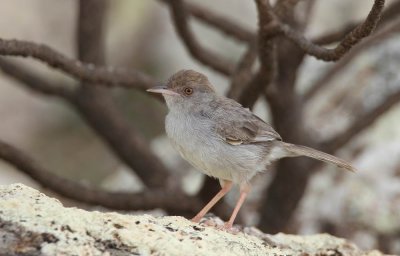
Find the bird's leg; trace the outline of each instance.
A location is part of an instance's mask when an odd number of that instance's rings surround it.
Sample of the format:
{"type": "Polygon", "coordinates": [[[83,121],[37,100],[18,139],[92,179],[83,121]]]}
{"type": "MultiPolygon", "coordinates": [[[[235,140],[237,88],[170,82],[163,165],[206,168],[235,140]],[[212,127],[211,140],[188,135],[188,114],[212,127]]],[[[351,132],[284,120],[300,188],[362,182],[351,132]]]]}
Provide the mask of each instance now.
{"type": "Polygon", "coordinates": [[[223,181],[222,183],[221,181],[222,188],[211,200],[195,217],[191,219],[194,222],[199,222],[210,209],[224,196],[231,190],[232,186],[232,182],[230,181],[223,181]]]}
{"type": "Polygon", "coordinates": [[[248,194],[250,190],[250,186],[246,183],[242,183],[240,187],[240,196],[238,200],[231,216],[228,222],[225,223],[224,228],[229,230],[230,229],[232,228],[234,221],[240,209],[248,194]]]}

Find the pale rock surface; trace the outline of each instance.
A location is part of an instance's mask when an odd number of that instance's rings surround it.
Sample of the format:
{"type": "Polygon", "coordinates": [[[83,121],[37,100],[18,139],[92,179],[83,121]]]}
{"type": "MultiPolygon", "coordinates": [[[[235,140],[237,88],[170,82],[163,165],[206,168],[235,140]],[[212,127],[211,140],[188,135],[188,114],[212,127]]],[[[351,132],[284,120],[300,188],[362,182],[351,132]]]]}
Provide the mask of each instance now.
{"type": "Polygon", "coordinates": [[[6,186],[0,186],[0,255],[170,255],[314,255],[325,256],[332,255],[383,255],[376,251],[367,253],[360,250],[354,245],[344,240],[325,234],[309,236],[300,236],[280,234],[274,235],[266,235],[254,228],[246,228],[241,232],[235,235],[209,227],[195,224],[181,217],[170,216],[164,217],[154,217],[147,215],[135,216],[112,213],[90,212],[75,208],[65,208],[58,200],[50,198],[36,190],[21,184],[14,184],[6,186]]]}

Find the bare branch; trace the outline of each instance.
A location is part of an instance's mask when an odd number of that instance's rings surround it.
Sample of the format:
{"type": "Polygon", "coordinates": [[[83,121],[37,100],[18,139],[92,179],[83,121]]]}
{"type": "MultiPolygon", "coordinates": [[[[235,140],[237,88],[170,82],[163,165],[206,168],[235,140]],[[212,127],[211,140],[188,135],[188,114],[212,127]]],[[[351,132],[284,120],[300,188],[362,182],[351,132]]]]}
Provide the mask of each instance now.
{"type": "Polygon", "coordinates": [[[285,24],[280,23],[276,26],[282,34],[289,39],[295,43],[303,50],[308,54],[313,56],[319,59],[327,61],[335,61],[339,59],[350,50],[350,49],[364,38],[370,35],[376,26],[380,18],[385,2],[385,0],[375,0],[374,4],[364,23],[358,26],[347,35],[345,37],[336,47],[332,49],[328,49],[320,46],[313,43],[307,39],[301,34],[294,30],[289,26],[285,24]]]}
{"type": "MultiPolygon", "coordinates": [[[[214,27],[218,29],[227,35],[244,42],[250,42],[254,40],[256,36],[255,33],[244,27],[225,17],[223,17],[213,12],[213,11],[192,3],[186,3],[187,11],[194,17],[200,21],[204,23],[214,27]]],[[[164,2],[169,0],[163,0],[164,2]]]]}
{"type": "Polygon", "coordinates": [[[239,98],[240,103],[247,107],[252,107],[261,93],[266,88],[273,82],[276,77],[277,67],[276,45],[273,39],[276,19],[268,0],[255,0],[258,13],[258,43],[258,54],[261,65],[257,73],[253,77],[249,84],[243,91],[239,98]]]}
{"type": "Polygon", "coordinates": [[[7,162],[33,179],[43,186],[65,197],[81,202],[93,205],[98,205],[117,210],[149,210],[159,208],[165,209],[170,212],[175,212],[179,211],[184,212],[194,212],[200,208],[200,202],[195,198],[184,195],[176,191],[154,190],[147,190],[137,193],[107,192],[90,186],[60,177],[42,167],[23,152],[16,148],[0,140],[0,158],[7,162]]]}
{"type": "Polygon", "coordinates": [[[106,0],[79,0],[78,14],[78,18],[76,34],[78,57],[82,61],[103,65],[105,62],[104,24],[107,12],[108,5],[106,0]]]}
{"type": "MultiPolygon", "coordinates": [[[[276,15],[275,15],[271,6],[268,0],[255,0],[257,8],[258,18],[258,24],[259,44],[262,43],[263,39],[267,39],[265,40],[268,41],[275,35],[273,35],[275,31],[275,27],[279,25],[278,22],[276,15]]],[[[260,44],[260,48],[262,48],[261,46],[260,44]]]]}
{"type": "MultiPolygon", "coordinates": [[[[187,12],[195,18],[204,23],[219,30],[228,36],[229,36],[243,42],[249,42],[253,41],[256,37],[255,33],[246,28],[230,19],[222,16],[216,13],[211,10],[190,2],[185,2],[185,6],[187,10],[187,12]]],[[[169,0],[158,0],[161,2],[168,4],[169,0]]]]}
{"type": "Polygon", "coordinates": [[[192,56],[203,64],[210,67],[215,70],[225,75],[230,75],[233,73],[234,67],[232,63],[226,59],[207,49],[201,46],[195,36],[190,29],[188,22],[188,17],[187,13],[186,8],[182,0],[169,0],[168,2],[175,29],[185,44],[186,48],[192,56]]]}
{"type": "MultiPolygon", "coordinates": [[[[343,38],[360,24],[363,22],[359,21],[357,22],[352,22],[345,25],[341,29],[318,36],[312,40],[314,44],[323,45],[334,43],[339,41],[343,38]]],[[[382,13],[381,18],[377,26],[377,30],[383,25],[385,25],[400,14],[400,1],[396,0],[391,3],[382,13]]]]}
{"type": "Polygon", "coordinates": [[[341,29],[318,36],[314,39],[312,39],[312,43],[319,45],[325,45],[335,43],[341,40],[349,33],[357,27],[360,23],[358,21],[357,23],[351,22],[352,23],[345,24],[341,29]]]}
{"type": "Polygon", "coordinates": [[[279,17],[283,17],[287,15],[287,13],[291,13],[293,9],[298,3],[301,0],[278,0],[275,5],[274,7],[274,11],[277,16],[279,17]]]}
{"type": "Polygon", "coordinates": [[[346,55],[333,67],[329,70],[311,86],[304,96],[304,99],[308,101],[314,97],[323,88],[328,85],[330,81],[334,78],[336,74],[342,70],[349,64],[350,64],[355,57],[359,56],[360,52],[364,51],[375,45],[380,42],[392,36],[396,33],[400,32],[400,18],[397,18],[377,32],[371,36],[367,38],[362,42],[354,47],[354,49],[346,55]]]}
{"type": "Polygon", "coordinates": [[[54,84],[50,83],[45,79],[40,77],[36,74],[26,68],[24,68],[19,65],[14,64],[12,61],[7,60],[4,58],[0,58],[0,69],[6,74],[12,77],[18,81],[24,86],[30,89],[43,94],[48,95],[53,95],[58,96],[64,98],[70,98],[73,93],[73,88],[69,86],[64,84],[56,86],[54,84]]]}
{"type": "Polygon", "coordinates": [[[67,57],[46,45],[20,40],[8,40],[0,39],[0,55],[7,56],[32,57],[45,63],[52,67],[60,70],[84,82],[95,83],[107,85],[141,89],[146,89],[155,85],[156,83],[152,78],[142,73],[135,70],[128,70],[104,66],[96,66],[90,63],[86,63],[67,57]]]}
{"type": "Polygon", "coordinates": [[[138,132],[130,126],[126,120],[121,116],[121,112],[114,107],[109,97],[98,96],[95,98],[90,99],[73,94],[67,87],[58,87],[39,77],[35,74],[24,68],[0,59],[0,68],[8,75],[21,82],[21,85],[38,92],[48,95],[58,96],[69,101],[73,107],[77,108],[78,111],[92,127],[108,144],[112,148],[116,155],[136,172],[146,184],[152,186],[152,184],[159,186],[164,185],[166,169],[160,164],[158,159],[154,160],[155,156],[148,147],[148,143],[142,138],[138,136],[138,132]],[[152,179],[153,174],[158,178],[152,179]],[[162,181],[161,185],[159,182],[160,178],[162,181]],[[113,107],[109,107],[111,103],[113,107]]]}
{"type": "MultiPolygon", "coordinates": [[[[275,127],[285,140],[293,143],[300,144],[311,145],[303,128],[302,118],[303,106],[300,99],[297,94],[295,88],[296,75],[305,55],[303,51],[293,43],[284,37],[275,39],[277,56],[276,61],[278,68],[272,84],[264,92],[268,102],[275,127]]],[[[285,230],[290,219],[304,193],[310,172],[306,168],[304,159],[284,159],[277,164],[275,175],[269,186],[265,192],[265,195],[261,202],[262,206],[260,212],[262,217],[259,226],[262,229],[274,233],[278,230],[285,230]]],[[[305,16],[301,21],[294,14],[293,6],[286,9],[284,13],[280,14],[279,18],[273,15],[274,21],[269,24],[270,34],[284,22],[301,31],[307,27],[308,20],[305,16]]],[[[309,1],[305,8],[305,13],[310,11],[314,1],[309,1]]]]}

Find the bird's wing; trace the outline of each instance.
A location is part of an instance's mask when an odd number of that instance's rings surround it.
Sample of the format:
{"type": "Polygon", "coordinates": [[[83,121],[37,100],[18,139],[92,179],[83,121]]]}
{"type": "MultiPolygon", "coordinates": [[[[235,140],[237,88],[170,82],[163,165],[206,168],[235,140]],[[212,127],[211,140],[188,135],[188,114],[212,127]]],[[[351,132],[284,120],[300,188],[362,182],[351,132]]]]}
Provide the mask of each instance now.
{"type": "Polygon", "coordinates": [[[223,98],[215,111],[213,116],[216,120],[215,130],[218,135],[229,144],[234,145],[248,144],[262,142],[277,140],[281,140],[280,135],[268,124],[255,115],[248,109],[244,108],[238,103],[232,100],[225,98],[223,98]]]}

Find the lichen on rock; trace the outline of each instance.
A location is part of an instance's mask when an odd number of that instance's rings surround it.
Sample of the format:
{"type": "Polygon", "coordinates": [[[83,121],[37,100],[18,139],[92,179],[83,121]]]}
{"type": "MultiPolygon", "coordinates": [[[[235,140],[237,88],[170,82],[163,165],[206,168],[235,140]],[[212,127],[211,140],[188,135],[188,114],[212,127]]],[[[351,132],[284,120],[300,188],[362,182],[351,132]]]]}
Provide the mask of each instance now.
{"type": "Polygon", "coordinates": [[[21,184],[15,184],[7,186],[0,186],[0,255],[116,255],[120,256],[129,255],[301,255],[317,255],[321,256],[346,255],[382,255],[378,252],[363,252],[354,245],[344,240],[325,234],[309,236],[301,236],[281,234],[273,235],[267,235],[254,228],[245,228],[239,234],[231,234],[214,228],[193,223],[185,218],[176,216],[154,217],[147,215],[136,216],[113,213],[92,212],[74,208],[66,208],[57,199],[49,198],[38,191],[21,184]]]}

